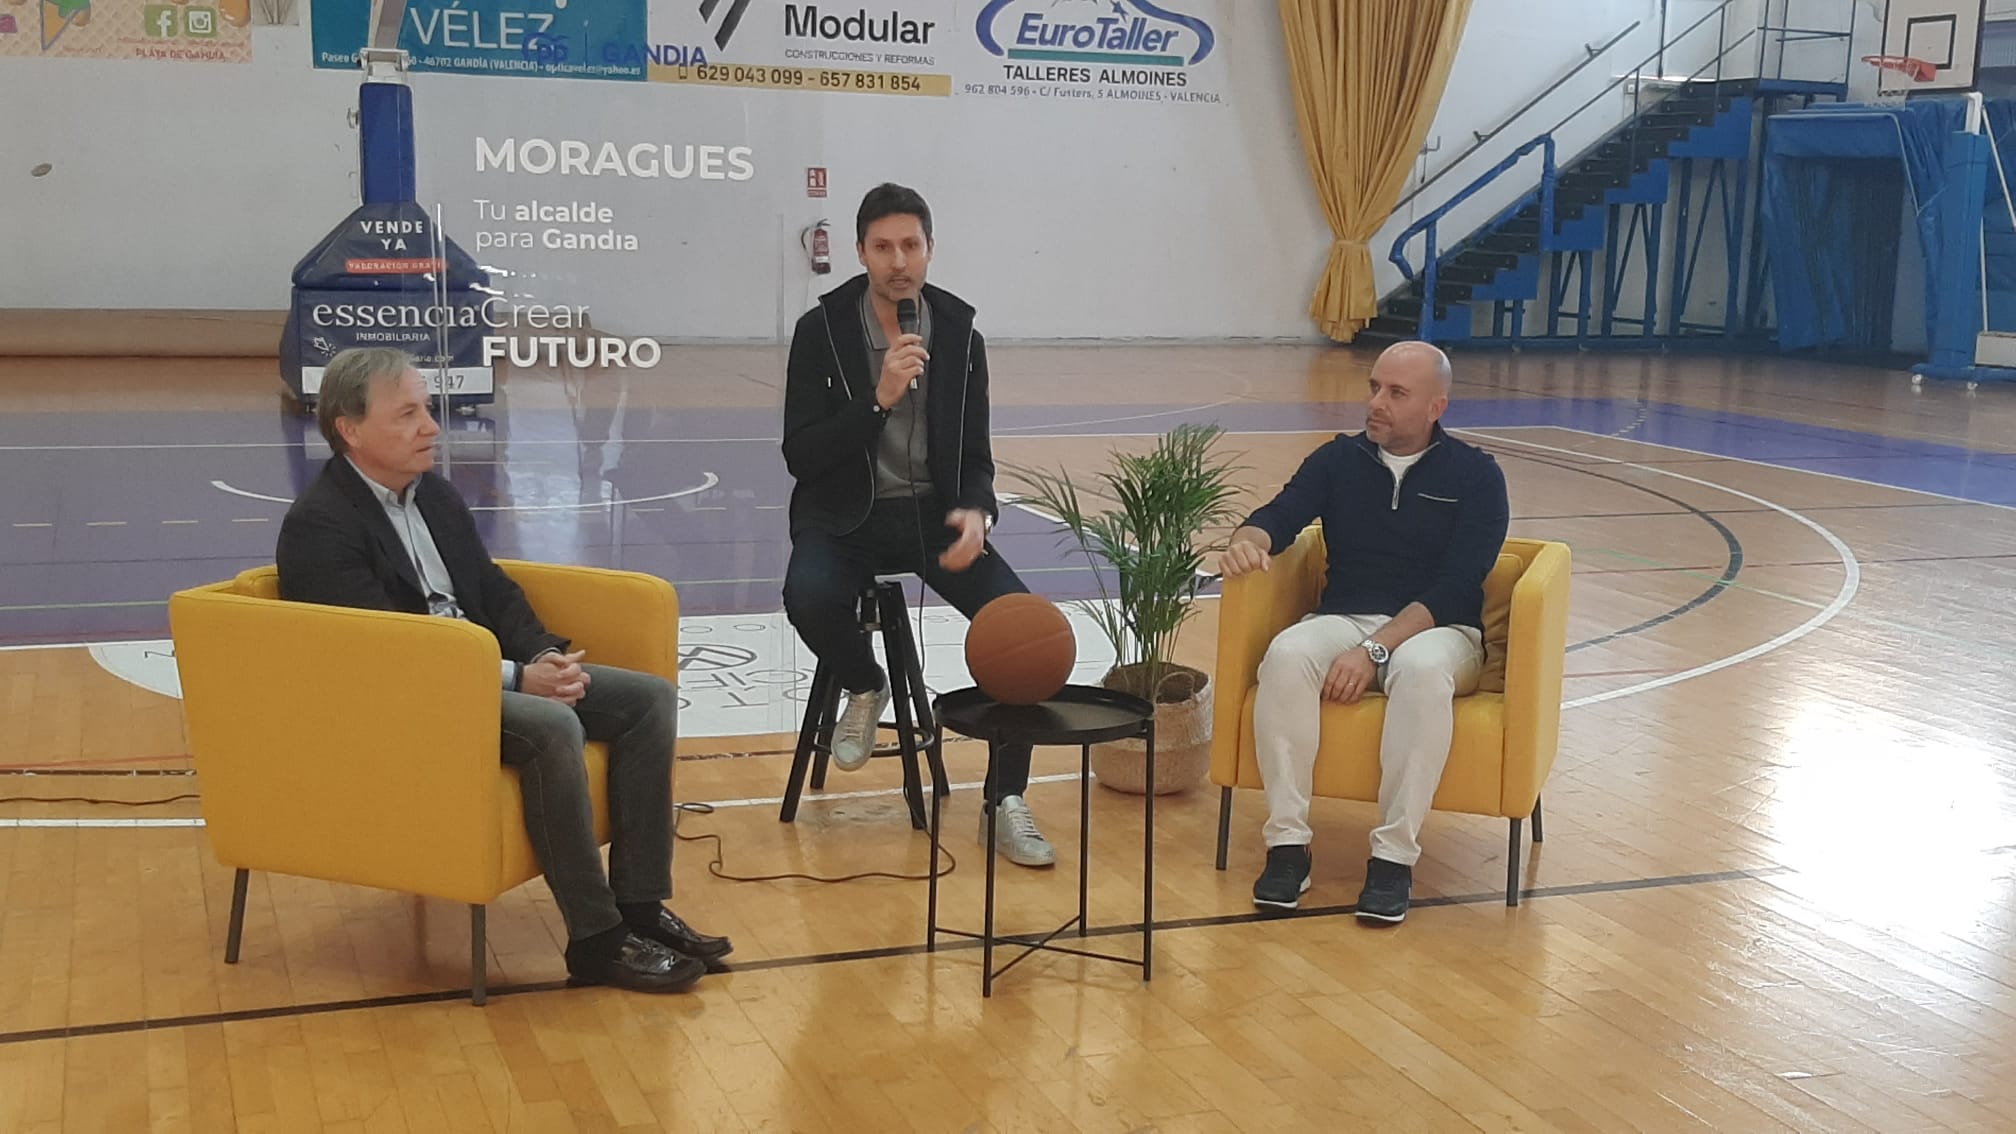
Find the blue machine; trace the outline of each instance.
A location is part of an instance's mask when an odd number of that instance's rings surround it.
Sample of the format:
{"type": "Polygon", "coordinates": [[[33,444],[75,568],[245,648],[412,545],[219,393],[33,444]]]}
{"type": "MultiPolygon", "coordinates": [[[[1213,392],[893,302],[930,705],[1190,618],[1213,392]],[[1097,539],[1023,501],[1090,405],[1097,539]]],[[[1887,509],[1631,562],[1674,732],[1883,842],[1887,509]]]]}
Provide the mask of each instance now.
{"type": "Polygon", "coordinates": [[[366,49],[367,75],[359,94],[360,166],[363,203],[298,262],[292,272],[292,300],[280,347],[281,377],[302,407],[314,405],[324,368],[334,354],[351,346],[393,347],[410,353],[436,393],[464,411],[495,400],[495,368],[483,360],[489,275],[442,231],[417,200],[412,93],[403,76],[403,53],[366,49]],[[388,72],[371,65],[389,55],[396,63],[388,72]]]}

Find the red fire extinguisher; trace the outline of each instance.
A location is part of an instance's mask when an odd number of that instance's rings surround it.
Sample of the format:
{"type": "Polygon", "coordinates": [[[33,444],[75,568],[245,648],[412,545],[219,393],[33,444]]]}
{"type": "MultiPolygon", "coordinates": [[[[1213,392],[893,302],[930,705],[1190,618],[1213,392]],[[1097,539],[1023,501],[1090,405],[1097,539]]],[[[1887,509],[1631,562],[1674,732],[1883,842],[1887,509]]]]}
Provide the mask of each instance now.
{"type": "Polygon", "coordinates": [[[830,243],[827,220],[823,219],[801,232],[801,244],[805,245],[813,273],[823,275],[831,272],[830,243]]]}

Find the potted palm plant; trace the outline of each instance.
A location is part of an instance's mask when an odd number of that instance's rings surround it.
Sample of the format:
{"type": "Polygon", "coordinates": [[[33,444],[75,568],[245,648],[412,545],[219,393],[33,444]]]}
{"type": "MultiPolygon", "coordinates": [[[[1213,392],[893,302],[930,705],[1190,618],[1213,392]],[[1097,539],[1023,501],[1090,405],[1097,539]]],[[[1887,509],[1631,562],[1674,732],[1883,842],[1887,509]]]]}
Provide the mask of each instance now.
{"type": "MultiPolygon", "coordinates": [[[[1206,581],[1198,542],[1206,531],[1233,522],[1236,467],[1214,452],[1224,430],[1216,425],[1182,424],[1162,437],[1143,455],[1115,454],[1108,469],[1098,475],[1101,486],[1084,492],[1111,500],[1111,508],[1090,512],[1068,473],[1012,468],[1031,488],[1022,502],[1059,522],[1064,545],[1074,547],[1092,565],[1100,598],[1079,603],[1112,644],[1117,662],[1102,679],[1102,686],[1142,697],[1156,706],[1156,793],[1181,791],[1198,783],[1208,769],[1212,713],[1209,674],[1172,660],[1179,630],[1194,612],[1197,592],[1206,581]]],[[[1094,746],[1091,763],[1102,785],[1136,794],[1145,791],[1145,744],[1133,739],[1094,746]]]]}

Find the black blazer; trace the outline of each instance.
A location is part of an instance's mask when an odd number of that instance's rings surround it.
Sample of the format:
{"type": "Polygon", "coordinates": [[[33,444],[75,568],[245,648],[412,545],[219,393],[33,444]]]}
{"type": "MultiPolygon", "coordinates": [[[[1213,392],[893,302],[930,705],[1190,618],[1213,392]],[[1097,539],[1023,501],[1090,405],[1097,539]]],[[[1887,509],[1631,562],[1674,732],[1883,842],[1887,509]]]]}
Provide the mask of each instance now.
{"type": "MultiPolygon", "coordinates": [[[[865,521],[874,502],[874,458],[879,435],[887,420],[874,400],[879,375],[870,373],[867,340],[858,309],[868,283],[864,273],[832,290],[798,321],[792,340],[786,376],[783,454],[795,484],[790,507],[790,534],[809,529],[844,535],[865,521]]],[[[931,312],[933,347],[929,363],[926,435],[929,467],[936,495],[947,507],[977,509],[998,517],[989,429],[988,373],[984,341],[974,327],[974,308],[950,293],[927,283],[921,293],[931,312]]]]}
{"type": "MultiPolygon", "coordinates": [[[[427,614],[430,609],[416,569],[378,499],[346,457],[335,456],[326,463],[322,473],[290,507],[281,528],[276,551],[280,590],[284,599],[328,605],[427,614]]],[[[431,472],[422,475],[412,491],[449,573],[458,603],[470,619],[496,636],[504,658],[523,664],[549,649],[567,649],[568,641],[545,630],[520,587],[489,557],[466,503],[447,480],[431,472]]]]}

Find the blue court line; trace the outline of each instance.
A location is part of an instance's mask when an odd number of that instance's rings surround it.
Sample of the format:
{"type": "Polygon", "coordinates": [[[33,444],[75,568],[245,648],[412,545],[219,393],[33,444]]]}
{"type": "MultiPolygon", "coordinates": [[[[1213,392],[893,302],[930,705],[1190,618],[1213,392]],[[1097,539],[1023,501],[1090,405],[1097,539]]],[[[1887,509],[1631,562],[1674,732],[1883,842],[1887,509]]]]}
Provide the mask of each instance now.
{"type": "Polygon", "coordinates": [[[1454,404],[1446,419],[1450,425],[1486,428],[1511,425],[1552,426],[1627,441],[1638,441],[1696,453],[1800,470],[1980,503],[2016,508],[2016,454],[1979,450],[1963,446],[1782,421],[1759,416],[1657,403],[1575,399],[1564,401],[1474,401],[1454,404]]]}
{"type": "MultiPolygon", "coordinates": [[[[1452,403],[1443,423],[1456,428],[1548,427],[1686,450],[1701,456],[1719,457],[1827,474],[1867,483],[1946,496],[1970,502],[2016,507],[2016,454],[1787,421],[1751,414],[1626,399],[1518,397],[1462,399],[1452,403]]],[[[1056,408],[1016,407],[995,410],[997,428],[1019,428],[1023,437],[1152,433],[1191,420],[1216,422],[1233,434],[1282,431],[1349,432],[1363,428],[1363,405],[1354,403],[1291,404],[1246,402],[1185,414],[1181,407],[1132,406],[1136,420],[1099,423],[1129,412],[1126,407],[1073,406],[1070,410],[1086,424],[1054,423],[1036,432],[1043,416],[1056,414],[1056,408]]],[[[1646,463],[1659,463],[1658,458],[1637,458],[1646,463]]]]}

